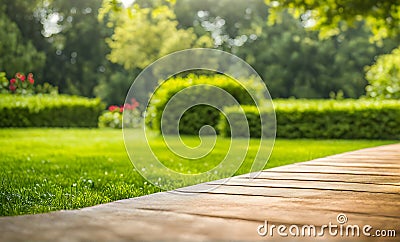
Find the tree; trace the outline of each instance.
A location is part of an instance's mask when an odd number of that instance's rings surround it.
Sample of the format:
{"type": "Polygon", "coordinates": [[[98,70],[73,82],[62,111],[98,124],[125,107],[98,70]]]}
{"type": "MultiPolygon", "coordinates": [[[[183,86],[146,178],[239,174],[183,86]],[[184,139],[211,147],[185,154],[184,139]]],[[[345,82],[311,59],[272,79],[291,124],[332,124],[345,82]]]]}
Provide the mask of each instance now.
{"type": "Polygon", "coordinates": [[[197,36],[201,36],[210,33],[214,43],[214,47],[234,53],[249,40],[257,38],[261,33],[262,27],[267,19],[267,7],[262,0],[218,0],[220,1],[206,0],[201,1],[195,0],[185,0],[183,1],[178,1],[174,7],[178,22],[180,27],[187,28],[192,27],[197,36]]]}
{"type": "MultiPolygon", "coordinates": [[[[105,24],[98,21],[98,11],[103,0],[68,1],[60,0],[51,0],[47,1],[37,0],[0,0],[2,6],[7,17],[19,27],[21,39],[17,44],[25,43],[28,47],[30,43],[37,50],[43,54],[43,62],[28,56],[35,53],[31,48],[26,56],[33,63],[41,63],[42,68],[37,66],[30,70],[35,73],[39,83],[44,82],[48,82],[59,87],[60,92],[88,96],[94,96],[94,87],[103,79],[107,79],[112,72],[110,64],[105,56],[110,51],[104,39],[111,34],[105,24]],[[44,57],[46,62],[43,65],[44,57]]],[[[10,59],[3,55],[1,60],[5,59],[7,63],[10,59]]]]}
{"type": "Polygon", "coordinates": [[[367,68],[366,77],[370,84],[366,88],[368,96],[373,98],[384,99],[400,99],[400,65],[399,67],[400,59],[400,48],[398,48],[393,50],[390,54],[385,55],[381,55],[377,60],[375,64],[367,68]]]}
{"type": "MultiPolygon", "coordinates": [[[[172,1],[138,1],[132,6],[124,9],[118,1],[109,0],[104,2],[99,12],[99,19],[107,24],[112,31],[111,35],[106,41],[111,51],[107,56],[114,66],[122,66],[123,69],[117,67],[116,71],[107,79],[101,80],[95,91],[96,95],[111,104],[123,104],[127,91],[135,78],[140,72],[144,68],[159,58],[175,51],[193,47],[208,47],[212,45],[211,40],[208,36],[196,36],[191,28],[178,28],[179,24],[172,9],[173,4],[172,1]]],[[[137,97],[140,103],[146,100],[148,94],[144,85],[142,95],[137,97]]]]}
{"type": "Polygon", "coordinates": [[[331,36],[339,33],[341,25],[345,24],[349,26],[353,26],[360,21],[364,21],[374,34],[371,36],[372,40],[380,40],[389,37],[394,37],[400,34],[400,2],[396,0],[376,0],[372,1],[352,0],[328,0],[324,1],[312,0],[305,1],[299,0],[264,0],[271,8],[271,21],[277,21],[277,13],[283,9],[288,9],[296,17],[303,15],[303,20],[314,22],[313,28],[319,30],[322,37],[327,36],[331,36]]]}
{"type": "Polygon", "coordinates": [[[112,50],[108,57],[111,62],[123,65],[126,70],[133,70],[136,68],[142,69],[157,59],[172,52],[196,46],[199,47],[206,47],[210,45],[209,39],[205,37],[197,39],[191,28],[187,29],[178,29],[178,24],[175,15],[168,5],[164,5],[151,8],[143,8],[136,4],[129,8],[120,10],[117,12],[112,13],[109,24],[114,25],[114,34],[106,41],[112,50]]]}
{"type": "MultiPolygon", "coordinates": [[[[262,33],[256,40],[248,42],[238,50],[238,55],[245,59],[258,71],[265,81],[273,97],[286,98],[290,97],[305,98],[328,98],[334,94],[343,92],[345,97],[357,98],[364,94],[364,89],[367,83],[362,73],[365,65],[371,64],[375,55],[386,52],[387,48],[381,48],[368,41],[369,31],[360,23],[356,28],[342,32],[338,35],[322,40],[318,39],[318,32],[306,31],[301,22],[283,11],[279,17],[282,21],[273,25],[263,24],[262,33]]],[[[387,41],[387,46],[393,48],[394,44],[387,41]]]]}
{"type": "MultiPolygon", "coordinates": [[[[301,17],[305,25],[309,25],[313,29],[319,30],[320,36],[325,38],[329,36],[338,35],[350,26],[353,27],[362,21],[369,27],[372,33],[369,39],[376,42],[382,46],[383,39],[392,37],[397,39],[397,46],[400,32],[400,2],[392,0],[359,1],[359,0],[342,1],[332,0],[323,1],[311,0],[307,1],[293,0],[281,0],[277,1],[269,0],[264,0],[270,7],[271,12],[270,21],[272,23],[280,19],[278,13],[284,9],[288,9],[294,16],[301,17]]],[[[395,97],[398,91],[396,87],[398,78],[397,73],[391,62],[398,59],[400,52],[394,50],[390,55],[386,55],[378,60],[374,66],[370,68],[367,74],[367,79],[371,82],[367,89],[368,95],[372,97],[395,97]]]]}
{"type": "Polygon", "coordinates": [[[106,57],[110,50],[105,42],[105,38],[111,34],[105,24],[98,21],[98,10],[101,6],[103,0],[68,1],[60,0],[53,0],[46,9],[58,18],[57,24],[59,28],[58,32],[48,35],[45,40],[51,42],[51,47],[47,49],[47,61],[46,65],[47,69],[43,78],[60,87],[61,92],[78,95],[94,97],[94,89],[102,79],[108,79],[109,75],[113,72],[112,67],[106,57]]]}
{"type": "MultiPolygon", "coordinates": [[[[110,105],[112,104],[121,105],[124,103],[127,93],[135,78],[139,73],[139,69],[134,70],[129,72],[119,65],[114,64],[112,68],[113,72],[109,75],[107,79],[101,79],[96,87],[94,91],[97,97],[101,98],[104,102],[110,105]]],[[[138,100],[140,103],[146,98],[138,98],[138,100]]],[[[143,95],[147,95],[144,92],[143,95]]]]}
{"type": "Polygon", "coordinates": [[[5,71],[9,77],[14,76],[15,73],[20,72],[34,72],[42,69],[44,65],[45,59],[44,53],[37,51],[37,50],[30,40],[24,39],[22,34],[17,24],[8,17],[6,13],[5,6],[0,6],[0,40],[1,38],[0,47],[0,71],[5,71]]]}
{"type": "Polygon", "coordinates": [[[43,27],[42,21],[46,16],[44,1],[38,0],[0,0],[0,5],[5,14],[12,22],[16,24],[21,34],[22,39],[31,41],[33,45],[39,51],[44,51],[49,43],[44,42],[42,33],[43,27]]]}

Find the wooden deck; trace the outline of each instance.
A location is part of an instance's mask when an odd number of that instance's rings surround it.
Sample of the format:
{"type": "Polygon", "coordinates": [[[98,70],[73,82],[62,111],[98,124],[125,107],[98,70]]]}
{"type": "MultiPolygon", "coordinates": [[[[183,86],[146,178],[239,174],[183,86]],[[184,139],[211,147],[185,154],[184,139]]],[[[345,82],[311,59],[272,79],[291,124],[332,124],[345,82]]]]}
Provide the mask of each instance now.
{"type": "MultiPolygon", "coordinates": [[[[396,144],[352,152],[276,168],[263,171],[256,179],[248,179],[248,174],[235,177],[225,181],[216,181],[180,189],[174,192],[164,192],[136,198],[118,201],[79,210],[54,212],[46,214],[0,218],[0,241],[52,241],[56,240],[69,241],[90,241],[160,240],[165,241],[190,240],[214,240],[218,241],[233,240],[298,241],[294,236],[280,237],[275,229],[274,236],[261,237],[257,232],[258,227],[268,221],[269,228],[273,225],[297,226],[301,229],[302,225],[315,225],[319,234],[322,225],[331,223],[338,225],[337,216],[344,213],[349,220],[342,225],[358,225],[362,229],[365,224],[374,227],[369,232],[373,235],[376,229],[387,230],[396,230],[396,237],[390,241],[399,241],[400,237],[400,144],[396,144]],[[204,192],[204,187],[215,189],[204,192]]],[[[301,237],[305,240],[319,240],[324,239],[341,241],[345,239],[357,241],[364,240],[386,241],[390,238],[367,237],[362,235],[359,237],[331,236],[326,229],[324,237],[301,237]]],[[[264,226],[259,231],[263,232],[264,226]]]]}

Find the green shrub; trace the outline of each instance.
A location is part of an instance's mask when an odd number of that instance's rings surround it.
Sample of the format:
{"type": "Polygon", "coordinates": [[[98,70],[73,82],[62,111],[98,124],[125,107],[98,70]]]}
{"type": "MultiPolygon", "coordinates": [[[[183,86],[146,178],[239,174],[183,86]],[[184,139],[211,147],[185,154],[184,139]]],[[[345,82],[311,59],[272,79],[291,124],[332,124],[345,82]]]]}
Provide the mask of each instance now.
{"type": "Polygon", "coordinates": [[[10,89],[9,91],[9,81],[6,76],[6,73],[4,72],[0,72],[0,93],[9,93],[10,89]]]}
{"type": "Polygon", "coordinates": [[[118,112],[114,112],[106,111],[99,117],[99,121],[98,126],[101,128],[111,128],[118,129],[122,128],[122,114],[118,112]]]}
{"type": "Polygon", "coordinates": [[[370,85],[366,86],[367,96],[378,99],[400,99],[400,65],[399,67],[400,59],[400,47],[395,49],[389,54],[379,56],[375,64],[367,68],[366,77],[370,85]]]}
{"type": "Polygon", "coordinates": [[[270,108],[268,112],[266,109],[260,109],[262,110],[261,114],[263,122],[261,123],[261,118],[257,106],[242,106],[242,111],[239,106],[224,107],[224,111],[227,116],[225,117],[221,112],[217,128],[219,133],[224,136],[228,137],[231,136],[231,125],[234,131],[236,137],[249,137],[246,129],[242,128],[248,125],[251,138],[261,138],[261,125],[263,126],[264,137],[272,137],[275,135],[274,124],[275,118],[274,114],[270,108]],[[241,116],[243,111],[247,119],[247,124],[242,120],[241,116]]]}
{"type": "MultiPolygon", "coordinates": [[[[276,100],[274,103],[277,120],[277,137],[284,138],[310,138],[343,139],[400,139],[400,101],[392,100],[373,101],[369,100],[276,100]]],[[[260,116],[257,109],[251,106],[243,106],[247,118],[250,125],[251,137],[261,137],[260,122],[260,116]]],[[[219,127],[220,133],[227,136],[230,134],[230,130],[225,119],[220,119],[219,127]]],[[[239,112],[238,107],[230,107],[225,109],[228,116],[233,116],[239,112]]],[[[232,128],[238,128],[243,127],[244,123],[232,122],[232,128]]],[[[260,115],[267,115],[268,111],[262,110],[260,115]]]]}
{"type": "Polygon", "coordinates": [[[97,127],[98,117],[105,108],[99,99],[90,99],[81,97],[61,95],[43,95],[27,96],[4,94],[0,94],[0,127],[97,127]]]}
{"type": "Polygon", "coordinates": [[[8,80],[5,72],[0,72],[0,93],[7,94],[27,95],[42,94],[47,94],[58,95],[58,87],[53,86],[47,82],[40,85],[35,85],[35,80],[32,73],[25,75],[22,73],[16,73],[12,79],[8,80]]]}
{"type": "Polygon", "coordinates": [[[99,128],[114,128],[118,129],[123,127],[136,128],[140,127],[141,121],[141,114],[138,109],[139,103],[133,98],[130,103],[126,103],[122,106],[112,105],[108,107],[108,110],[104,111],[102,115],[99,118],[99,128]]]}
{"type": "Polygon", "coordinates": [[[179,133],[184,134],[197,135],[201,127],[205,125],[209,125],[215,128],[218,122],[220,111],[216,108],[206,105],[200,104],[190,108],[179,118],[180,112],[184,111],[187,104],[191,102],[195,103],[201,101],[208,103],[212,103],[222,109],[228,101],[226,97],[221,96],[221,89],[232,95],[241,105],[251,105],[255,103],[249,93],[250,92],[255,95],[260,95],[259,91],[262,87],[257,86],[253,80],[247,80],[248,86],[246,86],[247,90],[240,84],[234,80],[224,75],[217,75],[211,76],[199,75],[190,75],[183,78],[179,77],[169,79],[162,84],[152,97],[146,115],[146,125],[156,130],[161,131],[161,119],[163,114],[163,131],[167,134],[174,134],[175,126],[174,120],[180,120],[179,125],[179,133]],[[168,102],[178,91],[181,98],[173,99],[177,101],[169,103],[171,112],[164,111],[168,102]],[[197,86],[193,89],[187,89],[183,92],[179,91],[192,86],[197,86]],[[212,87],[219,87],[219,90],[212,87]]]}

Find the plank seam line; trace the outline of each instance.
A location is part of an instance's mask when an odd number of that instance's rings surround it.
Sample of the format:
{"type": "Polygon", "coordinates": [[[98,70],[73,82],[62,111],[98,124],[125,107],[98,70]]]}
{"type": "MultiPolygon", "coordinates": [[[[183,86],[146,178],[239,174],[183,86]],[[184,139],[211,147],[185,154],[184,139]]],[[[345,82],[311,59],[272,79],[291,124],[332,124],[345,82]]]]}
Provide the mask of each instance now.
{"type": "MultiPolygon", "coordinates": [[[[382,162],[368,161],[362,160],[364,161],[356,160],[339,160],[321,161],[317,161],[313,160],[306,163],[300,164],[299,165],[311,164],[326,163],[335,163],[331,165],[337,165],[354,163],[362,165],[392,165],[399,166],[400,164],[399,162],[383,161],[382,162]]],[[[382,168],[384,168],[383,166],[382,168]]]]}
{"type": "Polygon", "coordinates": [[[271,188],[277,188],[292,189],[309,190],[336,191],[345,191],[354,192],[369,193],[388,194],[395,195],[399,195],[400,197],[400,193],[382,192],[357,190],[349,189],[340,189],[326,188],[322,188],[302,187],[296,187],[288,186],[284,187],[276,186],[267,186],[263,185],[257,186],[251,186],[243,184],[222,184],[208,183],[204,185],[209,185],[228,186],[235,186],[244,187],[248,187],[271,188]]]}
{"type": "MultiPolygon", "coordinates": [[[[276,178],[256,177],[252,178],[248,177],[235,177],[235,179],[245,180],[249,179],[266,180],[286,181],[302,181],[309,182],[307,181],[324,182],[343,183],[356,184],[375,185],[381,185],[396,186],[400,186],[400,182],[399,184],[387,184],[383,183],[363,182],[355,182],[349,181],[331,180],[327,180],[307,179],[287,178],[276,178]]],[[[228,181],[232,181],[234,180],[230,180],[228,181]]]]}
{"type": "MultiPolygon", "coordinates": [[[[361,166],[357,166],[353,165],[349,166],[342,166],[334,164],[321,164],[310,163],[306,164],[299,165],[301,166],[316,166],[325,167],[329,167],[352,168],[363,168],[384,169],[392,169],[399,170],[400,168],[400,166],[396,167],[377,167],[369,166],[371,167],[361,166]]],[[[343,164],[347,164],[349,163],[345,163],[343,164]]]]}
{"type": "MultiPolygon", "coordinates": [[[[256,197],[275,198],[279,198],[292,200],[294,202],[299,202],[313,200],[315,201],[316,199],[321,200],[326,200],[328,203],[332,200],[337,200],[335,199],[331,199],[328,197],[308,196],[304,196],[300,197],[296,196],[293,197],[289,196],[271,195],[259,194],[255,194],[237,193],[217,192],[213,192],[201,191],[197,192],[189,191],[181,191],[175,190],[176,193],[182,193],[196,195],[204,194],[209,195],[216,195],[216,196],[220,195],[239,196],[256,197]]],[[[397,207],[400,202],[400,200],[395,199],[397,200],[390,200],[390,202],[395,204],[396,205],[392,205],[397,207]]]]}
{"type": "Polygon", "coordinates": [[[324,174],[343,175],[349,175],[368,176],[385,176],[396,177],[396,179],[399,175],[394,174],[368,173],[361,173],[363,174],[357,173],[352,173],[346,172],[342,173],[336,172],[324,172],[306,171],[287,171],[281,170],[283,171],[275,170],[264,170],[260,172],[271,173],[295,173],[308,174],[306,173],[315,174],[324,174]]]}
{"type": "MultiPolygon", "coordinates": [[[[174,191],[183,193],[192,194],[203,194],[222,195],[239,196],[258,197],[264,197],[269,198],[267,197],[276,198],[295,199],[304,199],[313,200],[321,198],[319,197],[314,196],[316,195],[300,197],[298,196],[284,196],[274,195],[258,194],[254,194],[238,193],[218,192],[197,191],[190,191],[176,190],[174,191]]],[[[391,194],[386,194],[389,195],[393,195],[391,194]]]]}
{"type": "MultiPolygon", "coordinates": [[[[386,161],[390,160],[399,161],[400,157],[378,157],[364,156],[356,155],[358,156],[351,155],[347,155],[349,156],[337,157],[327,157],[312,159],[314,160],[323,161],[323,160],[328,161],[336,161],[343,160],[341,161],[352,160],[357,160],[370,162],[374,160],[379,161],[386,161]]],[[[304,163],[309,161],[305,161],[301,163],[304,163]]],[[[311,161],[313,161],[312,160],[308,160],[311,161]]]]}

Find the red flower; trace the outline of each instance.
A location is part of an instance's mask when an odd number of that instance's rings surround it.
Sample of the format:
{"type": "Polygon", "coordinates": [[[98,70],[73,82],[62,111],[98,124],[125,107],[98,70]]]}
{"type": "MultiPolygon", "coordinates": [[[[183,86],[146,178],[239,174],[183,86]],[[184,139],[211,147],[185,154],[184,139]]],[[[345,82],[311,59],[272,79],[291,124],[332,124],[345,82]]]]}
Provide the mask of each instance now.
{"type": "Polygon", "coordinates": [[[131,107],[132,106],[128,103],[126,103],[125,105],[124,103],[123,109],[132,110],[131,107]]]}
{"type": "Polygon", "coordinates": [[[119,107],[114,105],[110,106],[108,109],[110,112],[119,111],[119,107]]]}
{"type": "Polygon", "coordinates": [[[14,78],[10,80],[10,84],[15,84],[16,83],[16,79],[14,78]]]}
{"type": "Polygon", "coordinates": [[[34,84],[34,80],[33,75],[34,74],[30,73],[28,75],[28,81],[32,84],[34,84]]]}
{"type": "Polygon", "coordinates": [[[124,110],[124,106],[122,106],[119,108],[119,112],[122,113],[124,110]]]}
{"type": "Polygon", "coordinates": [[[11,91],[15,91],[16,90],[16,86],[12,84],[10,84],[9,88],[11,91]]]}
{"type": "Polygon", "coordinates": [[[134,97],[133,99],[132,97],[131,102],[131,106],[130,104],[131,110],[135,110],[139,105],[139,104],[134,97]]]}
{"type": "Polygon", "coordinates": [[[26,78],[25,75],[22,74],[18,72],[18,74],[17,72],[15,76],[18,80],[19,79],[23,82],[24,82],[26,78]]]}

